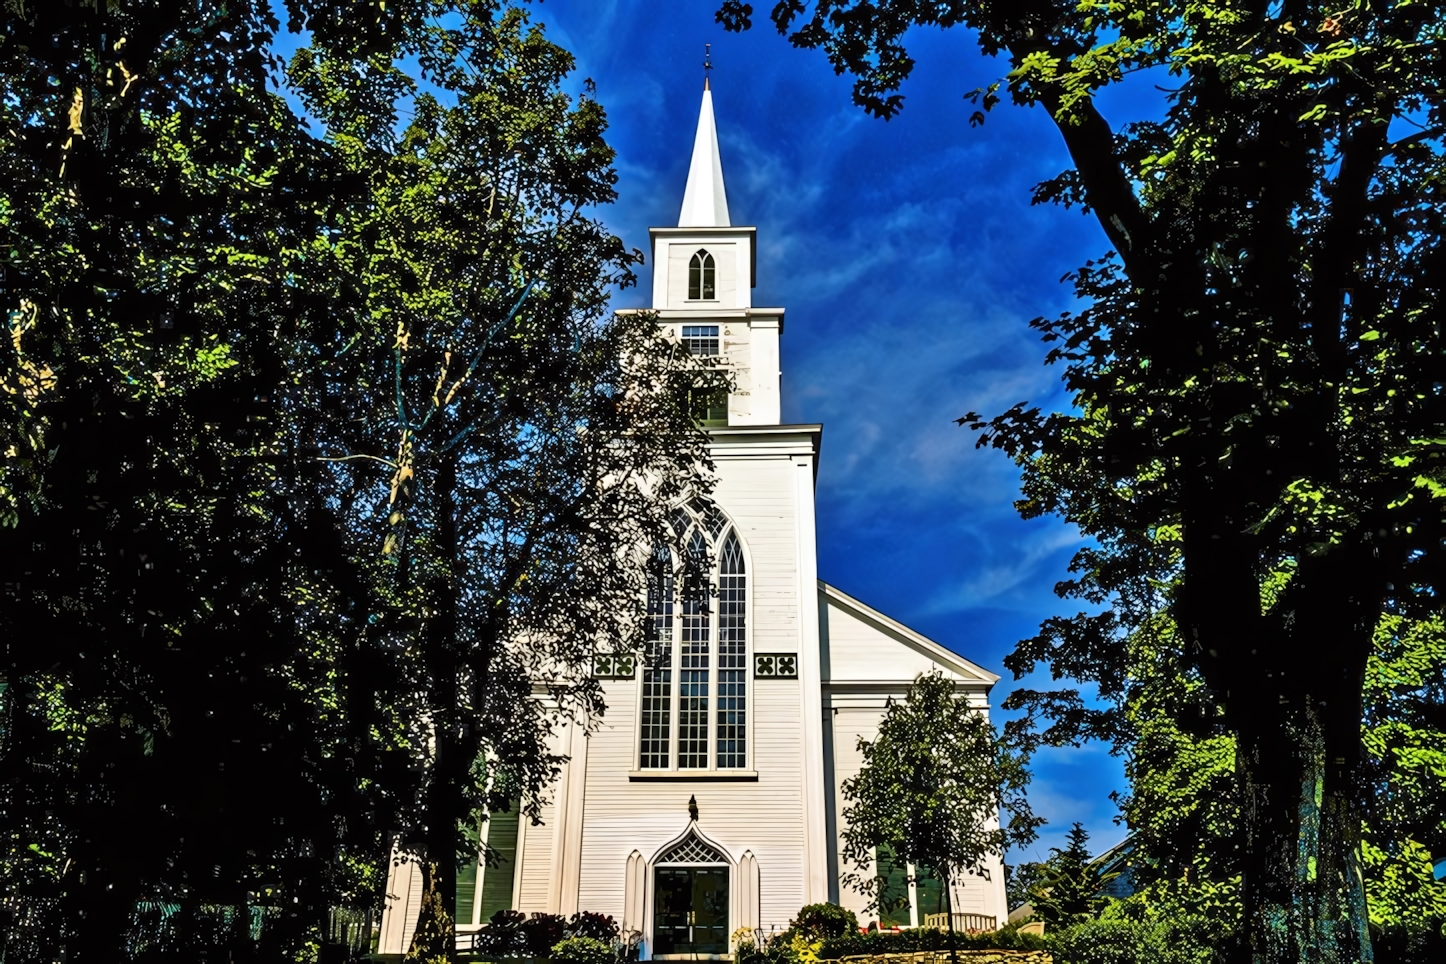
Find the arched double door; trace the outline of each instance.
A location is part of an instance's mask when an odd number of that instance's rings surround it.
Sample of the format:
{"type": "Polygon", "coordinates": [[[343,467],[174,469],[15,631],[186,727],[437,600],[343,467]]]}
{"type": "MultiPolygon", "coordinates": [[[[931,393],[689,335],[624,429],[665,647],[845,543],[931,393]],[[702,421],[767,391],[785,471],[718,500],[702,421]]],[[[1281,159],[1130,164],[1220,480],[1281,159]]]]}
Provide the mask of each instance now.
{"type": "Polygon", "coordinates": [[[723,955],[729,952],[730,865],[725,855],[690,832],[685,838],[654,861],[653,902],[653,955],[723,955]]]}

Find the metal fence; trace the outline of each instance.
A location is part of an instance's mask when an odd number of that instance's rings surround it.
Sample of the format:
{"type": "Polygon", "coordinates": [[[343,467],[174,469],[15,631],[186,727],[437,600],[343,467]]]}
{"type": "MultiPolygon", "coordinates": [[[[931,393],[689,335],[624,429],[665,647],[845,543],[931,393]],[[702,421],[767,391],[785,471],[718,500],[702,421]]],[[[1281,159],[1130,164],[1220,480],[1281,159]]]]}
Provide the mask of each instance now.
{"type": "MultiPolygon", "coordinates": [[[[969,933],[992,932],[998,930],[997,918],[990,915],[967,913],[952,913],[954,931],[969,933]]],[[[924,927],[949,930],[951,914],[946,913],[925,915],[924,927]]]]}

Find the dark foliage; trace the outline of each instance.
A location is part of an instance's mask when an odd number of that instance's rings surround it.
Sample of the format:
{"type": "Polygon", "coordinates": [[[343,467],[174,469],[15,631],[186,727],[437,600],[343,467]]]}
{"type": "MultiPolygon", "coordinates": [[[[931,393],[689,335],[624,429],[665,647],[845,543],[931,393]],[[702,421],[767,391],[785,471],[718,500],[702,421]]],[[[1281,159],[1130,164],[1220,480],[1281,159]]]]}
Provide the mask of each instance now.
{"type": "Polygon", "coordinates": [[[1436,917],[1407,922],[1395,923],[1389,926],[1373,930],[1374,945],[1378,961],[1394,964],[1435,964],[1446,959],[1446,918],[1436,917]]]}
{"type": "Polygon", "coordinates": [[[852,911],[831,903],[816,903],[804,906],[790,923],[790,929],[799,934],[809,941],[826,940],[858,932],[858,922],[856,916],[852,911]]]}
{"type": "Polygon", "coordinates": [[[530,818],[560,761],[545,746],[552,720],[531,693],[544,674],[560,709],[601,709],[586,666],[593,646],[640,647],[641,566],[619,565],[632,547],[667,538],[667,502],[706,489],[704,440],[686,411],[687,390],[717,381],[675,359],[646,318],[612,319],[607,291],[631,283],[635,256],[586,213],[614,196],[603,109],[560,90],[573,61],[508,2],[167,2],[148,0],[47,4],[2,0],[0,22],[0,309],[8,323],[0,363],[0,711],[0,958],[114,964],[141,954],[178,960],[289,958],[331,944],[337,912],[378,909],[393,838],[426,868],[426,956],[451,955],[456,857],[482,812],[517,801],[530,818]],[[274,56],[279,14],[308,41],[288,66],[274,56]],[[418,63],[437,99],[401,68],[418,63]]]}
{"type": "Polygon", "coordinates": [[[566,934],[570,937],[584,937],[606,941],[615,940],[619,935],[619,928],[612,916],[589,912],[578,912],[568,919],[566,926],[566,934]]]}
{"type": "Polygon", "coordinates": [[[542,913],[534,913],[519,924],[518,929],[529,952],[535,957],[546,957],[550,955],[552,947],[564,938],[567,926],[567,918],[561,915],[542,913]]]}

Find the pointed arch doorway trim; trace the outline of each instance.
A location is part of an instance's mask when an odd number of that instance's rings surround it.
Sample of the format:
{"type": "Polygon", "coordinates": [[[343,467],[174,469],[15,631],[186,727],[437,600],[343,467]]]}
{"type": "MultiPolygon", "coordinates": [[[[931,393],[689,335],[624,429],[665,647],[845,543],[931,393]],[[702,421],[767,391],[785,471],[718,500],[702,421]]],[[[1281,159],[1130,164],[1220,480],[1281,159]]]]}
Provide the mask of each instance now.
{"type": "Polygon", "coordinates": [[[642,870],[646,893],[643,933],[649,960],[724,960],[730,958],[730,936],[742,918],[739,865],[726,848],[703,833],[696,823],[691,821],[685,830],[658,848],[642,870]]]}

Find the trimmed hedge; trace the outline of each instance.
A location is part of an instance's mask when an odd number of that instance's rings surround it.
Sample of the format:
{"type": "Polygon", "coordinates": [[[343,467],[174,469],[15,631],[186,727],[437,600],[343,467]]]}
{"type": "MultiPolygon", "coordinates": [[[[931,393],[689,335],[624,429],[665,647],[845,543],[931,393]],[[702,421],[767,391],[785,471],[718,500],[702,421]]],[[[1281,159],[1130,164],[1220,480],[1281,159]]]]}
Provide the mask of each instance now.
{"type": "Polygon", "coordinates": [[[580,936],[566,938],[554,945],[551,949],[550,960],[556,964],[614,964],[616,957],[612,946],[609,942],[591,937],[580,936]]]}
{"type": "MultiPolygon", "coordinates": [[[[851,934],[825,940],[818,954],[820,959],[831,960],[858,955],[873,955],[927,951],[942,951],[951,949],[951,935],[946,931],[918,928],[895,933],[889,932],[875,932],[867,934],[851,934]]],[[[1044,938],[1032,933],[1021,933],[1017,927],[1007,926],[999,931],[970,934],[958,932],[954,933],[952,947],[958,950],[987,949],[1014,950],[1047,950],[1048,946],[1044,938]]]]}

